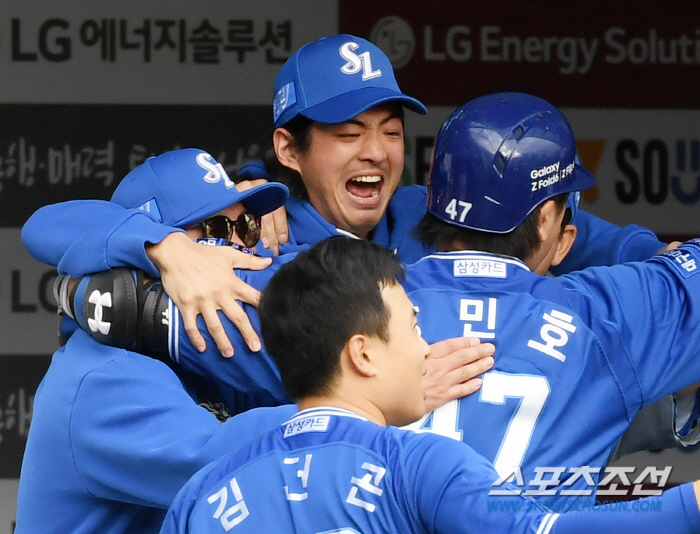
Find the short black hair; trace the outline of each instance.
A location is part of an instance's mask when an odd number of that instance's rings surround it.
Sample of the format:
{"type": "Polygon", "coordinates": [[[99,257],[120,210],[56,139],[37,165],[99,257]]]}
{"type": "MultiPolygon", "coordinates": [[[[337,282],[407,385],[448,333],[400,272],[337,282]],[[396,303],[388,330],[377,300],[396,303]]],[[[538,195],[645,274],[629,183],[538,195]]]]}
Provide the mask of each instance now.
{"type": "Polygon", "coordinates": [[[392,252],[371,242],[343,236],[337,236],[321,241],[280,268],[272,277],[263,291],[258,310],[264,347],[277,364],[286,393],[294,400],[331,391],[339,370],[340,352],[354,334],[364,334],[378,337],[388,343],[388,326],[390,315],[381,295],[382,288],[403,281],[404,272],[401,264],[392,252]]]}
{"type": "MultiPolygon", "coordinates": [[[[277,158],[273,148],[269,148],[265,154],[264,161],[272,180],[280,182],[287,186],[292,197],[302,200],[309,200],[308,192],[300,173],[281,164],[277,158]]],[[[291,134],[292,144],[296,152],[301,153],[305,152],[311,146],[311,128],[316,122],[302,115],[298,115],[280,127],[285,129],[291,134]]],[[[400,118],[403,125],[405,113],[403,105],[397,101],[390,101],[379,105],[391,110],[392,116],[400,118]]]]}
{"type": "MultiPolygon", "coordinates": [[[[469,249],[514,257],[524,261],[530,258],[537,250],[541,244],[538,228],[538,222],[542,204],[539,204],[513,231],[502,234],[464,228],[443,221],[427,212],[416,228],[415,235],[424,245],[439,250],[453,250],[457,242],[469,249]]],[[[558,213],[565,208],[570,193],[565,193],[553,197],[558,213]]],[[[562,220],[561,233],[570,220],[570,210],[562,220]]]]}
{"type": "MultiPolygon", "coordinates": [[[[308,193],[300,173],[281,164],[277,158],[273,147],[265,153],[265,165],[273,180],[280,182],[287,186],[292,196],[301,200],[309,200],[308,193]]],[[[314,123],[314,121],[302,115],[297,115],[281,127],[285,129],[291,134],[291,140],[294,150],[299,153],[305,152],[310,147],[311,141],[311,128],[314,123]]]]}

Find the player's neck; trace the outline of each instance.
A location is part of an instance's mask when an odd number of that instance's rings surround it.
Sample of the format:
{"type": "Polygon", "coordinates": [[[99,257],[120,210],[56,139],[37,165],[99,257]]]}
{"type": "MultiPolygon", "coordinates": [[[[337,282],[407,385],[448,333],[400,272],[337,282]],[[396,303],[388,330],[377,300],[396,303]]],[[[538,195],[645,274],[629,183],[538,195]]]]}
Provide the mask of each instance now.
{"type": "Polygon", "coordinates": [[[346,399],[339,395],[328,395],[310,396],[299,400],[297,404],[299,411],[319,407],[334,407],[350,411],[359,415],[373,422],[382,426],[386,426],[386,420],[383,414],[376,405],[361,397],[356,397],[351,400],[346,399]]]}

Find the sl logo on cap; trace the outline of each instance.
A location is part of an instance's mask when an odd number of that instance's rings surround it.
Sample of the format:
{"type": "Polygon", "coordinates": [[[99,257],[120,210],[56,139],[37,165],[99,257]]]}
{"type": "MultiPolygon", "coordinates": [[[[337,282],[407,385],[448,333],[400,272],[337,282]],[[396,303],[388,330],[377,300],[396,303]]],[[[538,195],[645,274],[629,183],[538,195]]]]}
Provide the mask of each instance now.
{"type": "Polygon", "coordinates": [[[207,171],[203,178],[207,183],[216,183],[223,179],[227,188],[234,187],[234,183],[230,178],[221,164],[217,162],[212,156],[207,153],[201,152],[196,157],[196,163],[202,168],[207,171]]]}
{"type": "Polygon", "coordinates": [[[340,68],[341,72],[350,75],[358,73],[362,69],[362,80],[366,81],[370,79],[382,76],[382,72],[380,69],[372,70],[372,64],[369,50],[357,56],[353,51],[360,47],[358,44],[353,42],[348,42],[341,46],[339,52],[342,57],[348,62],[340,68]]]}

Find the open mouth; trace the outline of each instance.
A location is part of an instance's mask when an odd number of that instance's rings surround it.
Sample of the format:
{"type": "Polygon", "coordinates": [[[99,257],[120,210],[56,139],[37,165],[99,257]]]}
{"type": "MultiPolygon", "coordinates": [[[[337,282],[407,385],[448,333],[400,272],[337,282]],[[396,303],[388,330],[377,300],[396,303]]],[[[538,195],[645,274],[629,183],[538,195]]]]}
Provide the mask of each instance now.
{"type": "Polygon", "coordinates": [[[379,197],[383,184],[383,178],[379,175],[362,175],[352,178],[346,182],[346,189],[350,194],[359,199],[366,199],[370,200],[379,197]]]}

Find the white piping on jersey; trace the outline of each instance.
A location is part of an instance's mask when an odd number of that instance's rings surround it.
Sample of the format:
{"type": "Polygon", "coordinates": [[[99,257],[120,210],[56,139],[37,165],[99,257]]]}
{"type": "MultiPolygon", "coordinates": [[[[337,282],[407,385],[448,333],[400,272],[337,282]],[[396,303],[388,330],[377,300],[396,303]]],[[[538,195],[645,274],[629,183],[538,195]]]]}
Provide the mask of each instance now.
{"type": "Polygon", "coordinates": [[[510,264],[524,269],[530,271],[529,267],[519,259],[513,257],[494,254],[483,252],[473,252],[460,250],[456,251],[439,252],[424,257],[419,262],[428,259],[455,260],[471,260],[498,261],[510,264]]]}
{"type": "Polygon", "coordinates": [[[326,415],[349,417],[367,421],[366,418],[348,410],[327,406],[318,407],[308,408],[299,412],[284,424],[285,425],[295,421],[296,420],[305,418],[311,415],[317,416],[326,415]]]}
{"type": "Polygon", "coordinates": [[[170,319],[170,323],[168,327],[168,347],[171,358],[177,363],[179,363],[179,309],[174,305],[172,300],[169,299],[168,304],[168,308],[170,319]]]}
{"type": "Polygon", "coordinates": [[[339,234],[354,238],[355,239],[361,239],[361,238],[355,235],[350,232],[346,231],[336,227],[336,230],[339,234]]]}
{"type": "Polygon", "coordinates": [[[556,514],[548,513],[543,519],[536,533],[537,534],[549,534],[550,531],[554,523],[560,514],[556,514]]]}

